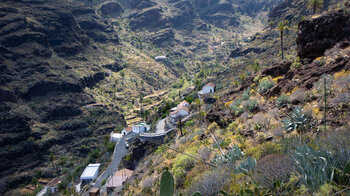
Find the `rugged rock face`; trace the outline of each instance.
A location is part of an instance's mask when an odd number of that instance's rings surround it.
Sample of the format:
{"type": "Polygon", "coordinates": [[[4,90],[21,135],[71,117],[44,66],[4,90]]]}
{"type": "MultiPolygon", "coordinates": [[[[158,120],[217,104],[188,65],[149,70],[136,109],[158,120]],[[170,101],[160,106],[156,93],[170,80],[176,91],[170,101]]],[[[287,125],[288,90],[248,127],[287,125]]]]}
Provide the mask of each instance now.
{"type": "MultiPolygon", "coordinates": [[[[84,88],[90,88],[107,76],[102,66],[94,66],[90,64],[84,64],[84,74],[76,74],[76,67],[69,63],[78,56],[83,55],[90,46],[89,38],[99,41],[111,41],[118,44],[118,37],[111,27],[95,14],[94,10],[81,5],[76,6],[64,4],[65,1],[24,0],[20,1],[3,1],[0,6],[0,150],[0,195],[22,184],[30,183],[34,170],[42,171],[41,168],[47,168],[48,156],[50,152],[72,154],[78,152],[82,144],[96,145],[96,137],[105,134],[115,127],[117,122],[125,123],[124,117],[118,112],[118,108],[114,107],[88,111],[84,110],[82,106],[96,102],[92,97],[84,93],[84,88]],[[102,123],[98,124],[101,114],[106,120],[102,123]],[[100,115],[91,116],[97,113],[100,115]]],[[[42,173],[47,177],[53,177],[53,172],[42,173]]],[[[110,65],[110,69],[119,70],[118,65],[110,65]]],[[[76,156],[85,156],[85,153],[79,154],[76,156]]]]}
{"type": "Polygon", "coordinates": [[[108,1],[110,2],[106,2],[102,4],[101,3],[100,10],[101,14],[107,16],[112,17],[116,17],[122,14],[124,10],[118,2],[108,1]]]}
{"type": "Polygon", "coordinates": [[[131,16],[131,18],[130,25],[133,30],[145,28],[151,30],[162,28],[164,28],[167,24],[167,19],[163,14],[163,13],[162,9],[155,7],[151,7],[153,8],[148,8],[131,16]]]}
{"type": "Polygon", "coordinates": [[[329,14],[325,15],[313,20],[306,20],[299,23],[299,31],[297,40],[298,48],[298,55],[302,58],[308,59],[312,60],[322,55],[327,49],[331,48],[340,41],[346,40],[349,41],[350,39],[350,17],[341,12],[336,12],[329,14]]]}

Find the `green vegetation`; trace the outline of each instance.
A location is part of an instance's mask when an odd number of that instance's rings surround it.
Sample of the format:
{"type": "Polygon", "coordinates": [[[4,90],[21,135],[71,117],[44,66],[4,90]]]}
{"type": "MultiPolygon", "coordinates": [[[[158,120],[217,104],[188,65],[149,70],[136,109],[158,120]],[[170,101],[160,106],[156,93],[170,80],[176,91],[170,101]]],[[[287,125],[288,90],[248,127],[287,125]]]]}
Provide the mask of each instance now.
{"type": "Polygon", "coordinates": [[[171,173],[167,170],[164,170],[161,176],[160,187],[160,196],[173,196],[174,192],[174,179],[171,173]]]}
{"type": "Polygon", "coordinates": [[[312,9],[312,11],[314,15],[317,11],[321,11],[323,7],[323,2],[324,4],[323,0],[309,0],[308,3],[308,7],[311,11],[312,9]]]}
{"type": "Polygon", "coordinates": [[[283,61],[284,58],[284,47],[283,43],[284,35],[285,31],[288,30],[288,26],[289,22],[286,20],[283,21],[279,23],[278,22],[277,28],[280,33],[280,37],[281,49],[281,57],[283,61]]]}
{"type": "Polygon", "coordinates": [[[291,112],[283,122],[286,130],[287,132],[291,132],[295,130],[296,130],[299,132],[304,132],[310,129],[311,127],[310,119],[302,112],[301,108],[296,107],[292,112],[291,112]]]}
{"type": "Polygon", "coordinates": [[[262,78],[259,82],[258,87],[258,91],[262,94],[266,92],[270,89],[275,85],[273,81],[272,82],[271,78],[267,77],[262,78]]]}
{"type": "Polygon", "coordinates": [[[286,95],[287,94],[283,94],[277,98],[277,102],[276,100],[278,106],[281,107],[289,103],[290,96],[286,95]]]}

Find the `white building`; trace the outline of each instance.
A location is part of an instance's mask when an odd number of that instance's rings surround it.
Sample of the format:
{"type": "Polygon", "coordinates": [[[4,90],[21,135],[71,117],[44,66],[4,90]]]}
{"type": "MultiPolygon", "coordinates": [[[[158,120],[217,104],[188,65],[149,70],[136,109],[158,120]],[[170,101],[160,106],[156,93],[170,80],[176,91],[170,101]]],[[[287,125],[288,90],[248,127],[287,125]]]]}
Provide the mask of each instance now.
{"type": "Polygon", "coordinates": [[[198,96],[201,97],[201,95],[212,93],[214,93],[215,89],[215,84],[211,82],[203,86],[201,91],[198,92],[198,96]]]}
{"type": "Polygon", "coordinates": [[[99,172],[99,170],[100,164],[89,164],[85,169],[82,174],[80,178],[81,182],[82,185],[87,184],[88,184],[96,179],[97,179],[99,172]]]}
{"type": "Polygon", "coordinates": [[[183,106],[179,107],[178,107],[176,111],[170,113],[170,121],[173,123],[175,123],[178,119],[189,115],[189,109],[187,107],[183,106]]]}
{"type": "Polygon", "coordinates": [[[115,142],[119,141],[119,139],[123,137],[123,133],[119,133],[115,132],[112,131],[110,137],[110,142],[115,142]]]}
{"type": "Polygon", "coordinates": [[[131,133],[132,131],[132,127],[126,127],[128,128],[124,128],[122,132],[122,135],[125,136],[131,133]]]}
{"type": "Polygon", "coordinates": [[[166,60],[168,58],[165,56],[157,56],[156,55],[155,60],[160,61],[166,60]]]}
{"type": "Polygon", "coordinates": [[[132,132],[137,133],[148,132],[150,129],[150,125],[148,125],[144,122],[140,123],[137,124],[132,126],[132,132]]]}

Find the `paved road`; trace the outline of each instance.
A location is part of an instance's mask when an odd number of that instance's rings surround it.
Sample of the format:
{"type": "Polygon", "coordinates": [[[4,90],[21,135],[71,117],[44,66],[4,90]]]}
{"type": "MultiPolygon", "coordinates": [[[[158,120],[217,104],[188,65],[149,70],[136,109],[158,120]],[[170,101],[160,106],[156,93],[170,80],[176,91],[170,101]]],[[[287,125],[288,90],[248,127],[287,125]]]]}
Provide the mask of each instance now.
{"type": "Polygon", "coordinates": [[[122,159],[126,154],[127,153],[127,149],[125,147],[125,143],[126,139],[137,136],[133,133],[121,138],[118,142],[115,148],[113,156],[112,161],[106,170],[100,175],[96,181],[94,186],[86,193],[83,195],[88,195],[90,190],[93,188],[101,188],[101,182],[104,180],[106,180],[106,184],[108,179],[108,178],[116,172],[120,163],[122,159]]]}
{"type": "Polygon", "coordinates": [[[165,131],[165,120],[166,118],[159,120],[155,130],[155,133],[164,133],[165,131]]]}

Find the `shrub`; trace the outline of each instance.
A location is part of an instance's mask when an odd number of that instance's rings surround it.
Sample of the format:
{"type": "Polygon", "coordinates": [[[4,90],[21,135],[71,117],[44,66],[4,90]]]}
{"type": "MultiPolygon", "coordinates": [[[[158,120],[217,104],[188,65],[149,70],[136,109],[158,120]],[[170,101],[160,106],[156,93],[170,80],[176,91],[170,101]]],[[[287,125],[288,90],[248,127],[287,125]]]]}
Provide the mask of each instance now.
{"type": "Polygon", "coordinates": [[[302,89],[298,89],[294,91],[290,96],[290,102],[295,103],[304,103],[306,98],[306,95],[304,90],[302,89]]]}
{"type": "Polygon", "coordinates": [[[281,154],[282,152],[282,145],[278,143],[271,142],[267,142],[263,144],[262,145],[262,149],[261,156],[263,157],[269,154],[281,154]]]}
{"type": "Polygon", "coordinates": [[[238,124],[235,122],[233,122],[229,124],[227,128],[227,131],[232,132],[236,131],[238,127],[238,124]]]}
{"type": "Polygon", "coordinates": [[[194,181],[190,187],[185,195],[190,195],[196,191],[200,191],[202,195],[219,195],[219,191],[223,189],[225,185],[229,183],[231,177],[229,172],[220,168],[216,168],[212,170],[210,170],[198,176],[194,181]]]}
{"type": "Polygon", "coordinates": [[[284,105],[288,104],[289,102],[290,97],[288,95],[284,94],[282,94],[282,95],[278,97],[276,103],[277,101],[278,106],[281,107],[284,105]]]}
{"type": "Polygon", "coordinates": [[[289,176],[290,174],[293,170],[293,166],[290,161],[289,158],[281,155],[275,154],[270,154],[263,157],[258,161],[257,166],[255,170],[254,177],[257,182],[261,185],[271,188],[273,187],[275,181],[287,182],[289,180],[289,176]]]}
{"type": "Polygon", "coordinates": [[[250,99],[248,100],[244,103],[242,104],[245,111],[254,112],[258,107],[258,103],[256,99],[250,99]]]}
{"type": "Polygon", "coordinates": [[[250,98],[250,94],[249,94],[251,90],[251,88],[248,88],[247,91],[246,89],[242,95],[242,100],[248,100],[250,98]]]}
{"type": "Polygon", "coordinates": [[[117,132],[122,132],[123,128],[124,129],[122,125],[119,125],[113,130],[117,132]]]}
{"type": "Polygon", "coordinates": [[[274,83],[271,79],[272,78],[266,77],[265,77],[261,79],[259,83],[258,88],[259,93],[264,93],[271,89],[275,84],[274,83]]]}
{"type": "Polygon", "coordinates": [[[173,167],[174,168],[180,168],[180,167],[187,171],[188,171],[194,167],[195,161],[194,159],[184,155],[178,155],[178,156],[175,161],[173,167]]]}
{"type": "Polygon", "coordinates": [[[209,159],[210,155],[210,151],[207,147],[203,147],[198,150],[198,155],[200,159],[205,160],[205,161],[209,159]]]}
{"type": "Polygon", "coordinates": [[[172,172],[173,172],[176,184],[176,187],[178,187],[182,186],[185,180],[186,175],[186,171],[181,167],[176,168],[175,169],[173,168],[172,172]]]}

